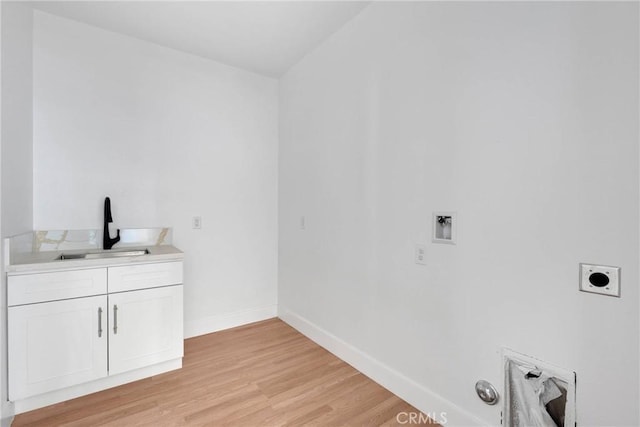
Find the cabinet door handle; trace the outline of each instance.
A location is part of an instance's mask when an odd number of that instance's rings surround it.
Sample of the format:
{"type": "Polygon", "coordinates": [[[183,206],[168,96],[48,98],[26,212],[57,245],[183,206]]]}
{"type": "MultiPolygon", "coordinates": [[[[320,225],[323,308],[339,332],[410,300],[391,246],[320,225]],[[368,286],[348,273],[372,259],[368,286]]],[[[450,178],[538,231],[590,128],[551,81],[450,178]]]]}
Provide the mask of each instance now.
{"type": "Polygon", "coordinates": [[[102,327],[102,313],[103,311],[101,307],[99,307],[98,312],[98,337],[101,337],[102,335],[103,330],[102,327]]]}
{"type": "Polygon", "coordinates": [[[113,312],[114,310],[114,323],[113,330],[114,334],[117,334],[117,328],[118,330],[117,321],[117,317],[118,309],[117,305],[114,305],[113,312]]]}

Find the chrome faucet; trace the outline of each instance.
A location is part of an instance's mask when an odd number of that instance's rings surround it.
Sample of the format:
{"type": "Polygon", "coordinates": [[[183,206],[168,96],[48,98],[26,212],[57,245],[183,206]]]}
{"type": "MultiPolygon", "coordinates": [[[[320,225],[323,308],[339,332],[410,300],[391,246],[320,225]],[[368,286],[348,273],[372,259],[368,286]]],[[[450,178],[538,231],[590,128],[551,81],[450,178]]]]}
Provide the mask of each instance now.
{"type": "Polygon", "coordinates": [[[114,244],[120,241],[120,229],[117,230],[117,235],[114,239],[110,238],[110,234],[108,224],[113,222],[111,211],[111,207],[110,198],[106,196],[104,204],[104,219],[103,242],[103,249],[108,250],[112,248],[114,244]]]}

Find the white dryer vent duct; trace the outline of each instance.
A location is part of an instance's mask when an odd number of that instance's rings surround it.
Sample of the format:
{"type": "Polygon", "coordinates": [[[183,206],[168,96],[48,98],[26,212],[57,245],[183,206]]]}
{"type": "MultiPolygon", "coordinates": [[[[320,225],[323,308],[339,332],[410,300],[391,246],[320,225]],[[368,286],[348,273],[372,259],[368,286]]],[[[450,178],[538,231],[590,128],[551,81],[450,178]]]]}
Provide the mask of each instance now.
{"type": "Polygon", "coordinates": [[[574,427],[576,423],[575,393],[576,377],[575,372],[556,367],[548,363],[507,349],[503,349],[504,382],[503,423],[506,427],[574,427]]]}

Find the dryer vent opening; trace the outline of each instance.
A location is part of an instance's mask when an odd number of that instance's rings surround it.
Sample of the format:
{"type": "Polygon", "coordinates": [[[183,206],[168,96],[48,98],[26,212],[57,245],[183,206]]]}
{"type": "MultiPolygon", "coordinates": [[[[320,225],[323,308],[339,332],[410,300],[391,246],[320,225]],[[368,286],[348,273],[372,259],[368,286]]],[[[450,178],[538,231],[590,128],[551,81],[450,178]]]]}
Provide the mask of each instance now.
{"type": "Polygon", "coordinates": [[[504,350],[504,375],[505,395],[503,412],[504,416],[504,425],[508,427],[574,427],[576,418],[575,411],[575,372],[562,369],[545,362],[508,350],[504,350]]]}

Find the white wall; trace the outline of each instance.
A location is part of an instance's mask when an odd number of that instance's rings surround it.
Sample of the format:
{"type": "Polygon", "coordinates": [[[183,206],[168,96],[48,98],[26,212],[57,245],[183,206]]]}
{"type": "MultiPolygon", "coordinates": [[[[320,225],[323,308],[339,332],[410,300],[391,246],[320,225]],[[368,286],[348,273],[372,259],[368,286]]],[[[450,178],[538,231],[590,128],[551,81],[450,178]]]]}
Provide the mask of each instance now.
{"type": "MultiPolygon", "coordinates": [[[[0,234],[1,238],[31,230],[33,216],[32,143],[32,33],[33,23],[31,8],[19,2],[0,2],[1,78],[1,98],[0,189],[0,234]]],[[[9,425],[13,414],[13,408],[7,401],[6,315],[6,279],[2,262],[0,264],[0,421],[2,426],[9,425]]]]}
{"type": "Polygon", "coordinates": [[[284,318],[333,347],[377,378],[381,378],[425,411],[450,410],[450,426],[480,422],[499,425],[500,407],[485,406],[472,389],[478,379],[488,379],[502,390],[500,350],[503,345],[577,372],[578,424],[592,426],[639,425],[638,210],[639,203],[638,102],[638,3],[481,3],[381,2],[374,3],[284,76],[280,88],[280,184],[279,311],[284,318]],[[622,266],[622,299],[578,292],[578,262],[622,266]],[[460,235],[456,246],[430,244],[432,211],[458,211],[460,235]],[[427,267],[413,264],[415,243],[427,243],[427,267]],[[299,227],[302,215],[306,216],[306,230],[299,227]]]}
{"type": "Polygon", "coordinates": [[[34,20],[34,229],[101,228],[104,196],[111,196],[114,220],[118,227],[174,226],[174,244],[185,252],[185,328],[188,336],[274,315],[277,295],[277,81],[238,69],[37,11],[34,20]],[[202,230],[191,229],[192,216],[202,216],[202,230]]]}
{"type": "Polygon", "coordinates": [[[31,230],[33,216],[32,139],[32,12],[29,6],[15,2],[2,2],[3,13],[2,32],[2,123],[2,201],[2,236],[7,236],[31,230]]]}

